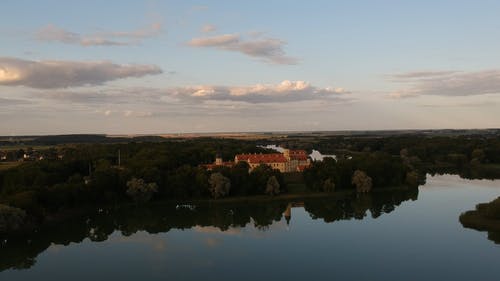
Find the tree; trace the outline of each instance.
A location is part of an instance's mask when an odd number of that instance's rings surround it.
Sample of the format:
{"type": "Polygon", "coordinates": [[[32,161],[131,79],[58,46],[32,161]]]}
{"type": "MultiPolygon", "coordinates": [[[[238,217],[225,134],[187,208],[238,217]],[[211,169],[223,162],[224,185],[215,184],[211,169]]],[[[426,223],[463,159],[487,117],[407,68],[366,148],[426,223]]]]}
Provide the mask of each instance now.
{"type": "Polygon", "coordinates": [[[418,187],[419,181],[419,176],[417,172],[415,171],[410,171],[406,173],[406,178],[405,180],[406,184],[407,184],[413,187],[418,187]]]}
{"type": "Polygon", "coordinates": [[[330,178],[329,178],[324,181],[322,187],[323,191],[328,192],[333,192],[335,189],[335,185],[334,181],[330,178]]]}
{"type": "Polygon", "coordinates": [[[372,185],[372,178],[368,176],[365,172],[360,170],[356,170],[353,175],[352,178],[352,182],[356,187],[357,192],[362,192],[362,193],[371,191],[372,185]]]}
{"type": "Polygon", "coordinates": [[[24,210],[6,205],[0,204],[0,233],[5,232],[3,233],[10,231],[17,230],[23,226],[26,217],[26,213],[24,210]]]}
{"type": "Polygon", "coordinates": [[[134,177],[135,178],[133,178],[127,182],[127,189],[126,191],[127,195],[131,197],[134,201],[139,202],[146,202],[150,200],[154,193],[158,192],[158,187],[156,183],[145,183],[143,179],[138,179],[134,177]]]}
{"type": "Polygon", "coordinates": [[[222,173],[212,173],[209,179],[210,191],[213,198],[218,199],[219,197],[223,197],[229,194],[230,189],[231,187],[231,183],[229,179],[221,174],[222,173]]]}
{"type": "Polygon", "coordinates": [[[477,165],[483,163],[485,158],[485,154],[483,150],[477,148],[473,150],[471,154],[471,159],[470,163],[473,165],[477,165]]]}
{"type": "Polygon", "coordinates": [[[278,181],[275,176],[270,176],[267,182],[265,193],[272,196],[280,193],[280,185],[278,181]]]}

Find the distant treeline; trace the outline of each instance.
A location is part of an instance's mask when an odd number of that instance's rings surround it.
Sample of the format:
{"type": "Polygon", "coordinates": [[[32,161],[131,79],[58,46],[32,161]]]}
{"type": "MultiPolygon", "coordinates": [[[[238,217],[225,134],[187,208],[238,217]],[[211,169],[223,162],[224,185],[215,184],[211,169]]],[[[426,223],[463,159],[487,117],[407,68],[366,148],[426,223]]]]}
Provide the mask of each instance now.
{"type": "Polygon", "coordinates": [[[48,145],[52,145],[76,143],[116,143],[139,142],[157,142],[166,141],[168,140],[160,136],[146,136],[124,137],[112,137],[102,134],[71,134],[69,135],[59,135],[37,136],[9,137],[4,137],[0,142],[0,150],[2,145],[10,145],[22,143],[22,144],[27,146],[48,145]]]}

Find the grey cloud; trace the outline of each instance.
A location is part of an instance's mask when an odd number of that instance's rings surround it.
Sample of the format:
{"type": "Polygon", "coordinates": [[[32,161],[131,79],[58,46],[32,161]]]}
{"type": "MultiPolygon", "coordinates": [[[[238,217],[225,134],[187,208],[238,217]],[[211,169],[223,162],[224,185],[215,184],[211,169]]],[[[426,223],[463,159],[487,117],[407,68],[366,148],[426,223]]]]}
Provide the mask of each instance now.
{"type": "Polygon", "coordinates": [[[239,34],[225,34],[216,36],[199,38],[194,38],[188,42],[188,45],[194,47],[210,47],[230,51],[239,52],[249,56],[258,58],[270,63],[279,64],[295,64],[299,61],[295,58],[287,56],[283,48],[286,42],[282,40],[274,38],[262,38],[258,37],[245,40],[239,34]]]}
{"type": "Polygon", "coordinates": [[[390,96],[395,98],[419,96],[424,95],[447,96],[466,96],[490,94],[496,94],[500,93],[500,70],[485,70],[487,71],[467,72],[450,71],[434,72],[417,72],[394,75],[392,76],[396,82],[408,85],[408,87],[391,93],[390,96]]]}
{"type": "Polygon", "coordinates": [[[31,61],[14,58],[4,58],[0,57],[0,85],[21,86],[25,86],[33,88],[45,89],[64,88],[91,85],[100,85],[106,82],[118,79],[143,76],[162,73],[162,71],[158,66],[152,65],[130,64],[122,65],[112,63],[108,61],[87,62],[77,61],[31,61]]]}
{"type": "Polygon", "coordinates": [[[49,42],[59,42],[67,44],[71,44],[85,46],[120,46],[131,45],[140,43],[142,39],[156,36],[162,32],[162,25],[159,23],[155,23],[147,27],[133,31],[111,32],[99,32],[94,34],[84,35],[63,29],[54,25],[48,25],[38,30],[34,37],[38,40],[49,42]]]}

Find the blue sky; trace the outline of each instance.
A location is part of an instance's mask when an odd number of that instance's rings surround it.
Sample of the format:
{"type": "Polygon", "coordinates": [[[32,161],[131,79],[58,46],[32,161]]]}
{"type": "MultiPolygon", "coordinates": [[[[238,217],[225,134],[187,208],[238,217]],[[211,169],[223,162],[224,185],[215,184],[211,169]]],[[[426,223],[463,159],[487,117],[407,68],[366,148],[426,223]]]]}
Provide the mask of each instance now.
{"type": "Polygon", "coordinates": [[[113,134],[234,131],[407,129],[422,128],[474,128],[499,127],[500,94],[500,35],[499,1],[90,1],[17,1],[5,0],[0,11],[0,119],[0,134],[108,133],[113,134]]]}

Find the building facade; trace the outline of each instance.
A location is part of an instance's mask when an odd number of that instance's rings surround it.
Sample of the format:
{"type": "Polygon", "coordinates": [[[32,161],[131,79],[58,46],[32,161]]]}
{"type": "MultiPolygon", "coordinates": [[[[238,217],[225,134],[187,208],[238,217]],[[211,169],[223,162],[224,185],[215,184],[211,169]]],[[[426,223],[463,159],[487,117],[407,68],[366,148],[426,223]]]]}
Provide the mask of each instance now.
{"type": "Polygon", "coordinates": [[[214,164],[203,165],[210,170],[218,166],[223,166],[230,167],[240,162],[245,162],[250,166],[250,171],[263,164],[279,170],[283,173],[296,172],[301,172],[310,165],[310,160],[305,150],[295,150],[285,149],[283,153],[259,154],[237,154],[234,159],[234,162],[223,162],[221,156],[217,155],[214,164]]]}

